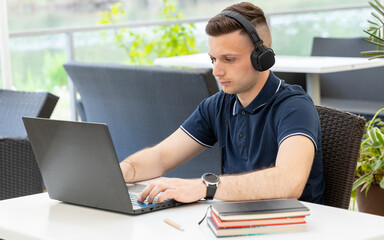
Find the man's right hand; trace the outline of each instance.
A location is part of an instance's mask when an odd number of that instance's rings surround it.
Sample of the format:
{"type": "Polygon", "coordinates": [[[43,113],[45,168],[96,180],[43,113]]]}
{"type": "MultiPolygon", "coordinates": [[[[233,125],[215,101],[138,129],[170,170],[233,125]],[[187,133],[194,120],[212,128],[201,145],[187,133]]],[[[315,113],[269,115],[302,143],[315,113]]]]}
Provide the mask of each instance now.
{"type": "Polygon", "coordinates": [[[157,202],[161,203],[166,200],[171,198],[179,202],[188,203],[194,202],[198,201],[206,196],[207,187],[201,178],[195,179],[168,178],[167,178],[162,178],[161,180],[155,181],[150,182],[144,190],[140,194],[137,200],[140,202],[145,201],[147,198],[148,203],[152,203],[155,197],[159,195],[157,202]]]}

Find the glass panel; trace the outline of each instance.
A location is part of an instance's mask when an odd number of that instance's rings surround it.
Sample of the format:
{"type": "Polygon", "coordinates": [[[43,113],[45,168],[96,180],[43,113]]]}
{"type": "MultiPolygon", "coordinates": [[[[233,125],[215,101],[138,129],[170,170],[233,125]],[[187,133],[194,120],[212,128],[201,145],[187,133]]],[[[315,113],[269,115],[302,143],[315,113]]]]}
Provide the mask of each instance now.
{"type": "Polygon", "coordinates": [[[367,9],[349,10],[344,10],[315,13],[295,14],[276,16],[271,17],[271,25],[273,48],[277,55],[311,55],[312,41],[313,37],[338,37],[342,38],[355,37],[365,37],[363,30],[368,27],[367,19],[369,19],[371,10],[368,7],[367,9]]]}
{"type": "MultiPolygon", "coordinates": [[[[11,37],[10,42],[10,50],[12,66],[13,83],[14,89],[30,91],[49,91],[60,96],[59,103],[54,112],[54,117],[65,119],[70,119],[69,112],[69,97],[66,83],[67,79],[62,64],[68,60],[65,54],[66,40],[64,34],[56,34],[31,37],[11,37]]],[[[367,28],[371,10],[369,7],[361,9],[312,13],[292,14],[276,16],[271,16],[270,23],[273,40],[273,48],[278,55],[310,55],[313,37],[317,36],[330,37],[364,37],[363,29],[367,28]]],[[[40,1],[18,0],[8,0],[9,32],[59,28],[96,25],[99,17],[97,13],[108,9],[111,4],[118,1],[92,1],[44,0],[40,1]]],[[[101,36],[101,31],[76,32],[73,36],[75,48],[75,59],[80,61],[95,62],[110,62],[127,63],[127,53],[113,42],[113,30],[106,30],[104,34],[106,38],[101,36]]],[[[267,1],[250,1],[260,6],[266,13],[284,10],[305,9],[366,3],[366,0],[343,0],[339,1],[329,0],[316,1],[294,0],[279,1],[275,0],[267,1]]],[[[183,14],[185,18],[204,17],[209,17],[219,12],[224,8],[240,1],[234,0],[177,0],[178,8],[183,14]]],[[[137,21],[160,20],[160,10],[162,6],[162,0],[129,0],[123,1],[127,14],[127,22],[137,21]]],[[[200,52],[208,51],[207,37],[204,30],[206,22],[195,23],[196,44],[200,52]]],[[[150,27],[133,29],[137,31],[149,31],[150,27]]]]}

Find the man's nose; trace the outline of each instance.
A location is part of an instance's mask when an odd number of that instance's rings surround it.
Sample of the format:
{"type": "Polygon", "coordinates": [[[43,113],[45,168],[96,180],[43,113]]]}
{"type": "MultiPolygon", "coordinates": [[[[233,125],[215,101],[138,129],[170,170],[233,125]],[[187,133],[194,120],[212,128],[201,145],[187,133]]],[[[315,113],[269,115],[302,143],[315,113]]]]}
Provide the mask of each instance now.
{"type": "Polygon", "coordinates": [[[213,64],[213,75],[216,77],[223,76],[225,73],[223,66],[217,61],[213,64]]]}

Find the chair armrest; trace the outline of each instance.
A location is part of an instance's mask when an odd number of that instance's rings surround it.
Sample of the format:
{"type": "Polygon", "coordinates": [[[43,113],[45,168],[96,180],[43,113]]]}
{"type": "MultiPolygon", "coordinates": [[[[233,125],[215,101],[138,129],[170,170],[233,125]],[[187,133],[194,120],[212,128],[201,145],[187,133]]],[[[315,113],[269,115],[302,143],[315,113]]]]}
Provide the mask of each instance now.
{"type": "Polygon", "coordinates": [[[27,138],[7,137],[0,137],[0,200],[5,199],[22,196],[39,193],[43,192],[43,183],[40,171],[37,164],[30,142],[27,138]]]}

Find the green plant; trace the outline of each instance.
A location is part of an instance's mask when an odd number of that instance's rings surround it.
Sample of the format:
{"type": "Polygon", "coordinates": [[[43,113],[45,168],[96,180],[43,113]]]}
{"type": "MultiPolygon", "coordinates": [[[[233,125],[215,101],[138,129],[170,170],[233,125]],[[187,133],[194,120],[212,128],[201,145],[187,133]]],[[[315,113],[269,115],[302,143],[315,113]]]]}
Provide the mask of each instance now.
{"type": "Polygon", "coordinates": [[[362,56],[372,56],[368,59],[383,58],[384,58],[384,49],[383,51],[384,45],[384,6],[377,0],[373,1],[375,2],[370,1],[369,3],[374,10],[371,14],[374,17],[375,21],[368,20],[369,24],[370,22],[370,27],[366,30],[363,31],[370,36],[366,39],[364,38],[363,40],[368,42],[376,46],[377,48],[376,50],[366,51],[362,52],[362,56]]]}
{"type": "MultiPolygon", "coordinates": [[[[378,184],[384,190],[384,123],[377,117],[380,112],[384,110],[384,108],[378,110],[372,119],[366,123],[363,139],[360,149],[360,155],[355,174],[357,180],[354,182],[353,187],[352,198],[354,199],[353,208],[354,208],[356,196],[356,189],[361,186],[361,191],[365,191],[366,195],[372,184],[378,184]]],[[[370,37],[362,39],[376,46],[376,50],[362,52],[362,56],[372,56],[368,59],[384,58],[384,50],[383,52],[384,44],[384,6],[377,0],[368,2],[374,11],[370,14],[377,20],[375,21],[368,20],[370,27],[363,31],[370,37]]]]}
{"type": "Polygon", "coordinates": [[[365,190],[367,194],[369,189],[372,184],[379,184],[382,189],[384,189],[384,123],[381,119],[377,117],[380,112],[384,110],[382,107],[375,115],[371,120],[366,123],[365,131],[361,145],[360,150],[360,155],[357,166],[356,170],[355,175],[358,179],[354,182],[353,187],[354,191],[358,186],[362,185],[361,191],[365,190]]]}
{"type": "Polygon", "coordinates": [[[66,61],[66,57],[64,53],[59,53],[53,54],[49,53],[45,53],[44,56],[44,67],[43,71],[44,77],[44,82],[42,83],[43,87],[45,86],[48,90],[52,90],[56,87],[61,87],[67,85],[67,75],[63,66],[63,65],[66,61]]]}
{"type": "MultiPolygon", "coordinates": [[[[155,58],[190,54],[198,52],[195,43],[195,37],[192,30],[196,27],[192,24],[174,24],[154,27],[150,33],[146,32],[135,32],[127,28],[119,29],[114,31],[114,42],[128,54],[130,64],[152,64],[155,58]]],[[[124,19],[127,14],[122,8],[122,3],[116,3],[110,7],[109,11],[99,13],[100,17],[98,24],[116,24],[124,22],[124,19]]],[[[182,19],[182,13],[177,11],[176,4],[169,0],[163,0],[163,8],[160,14],[163,19],[168,20],[173,20],[182,19]]]]}

